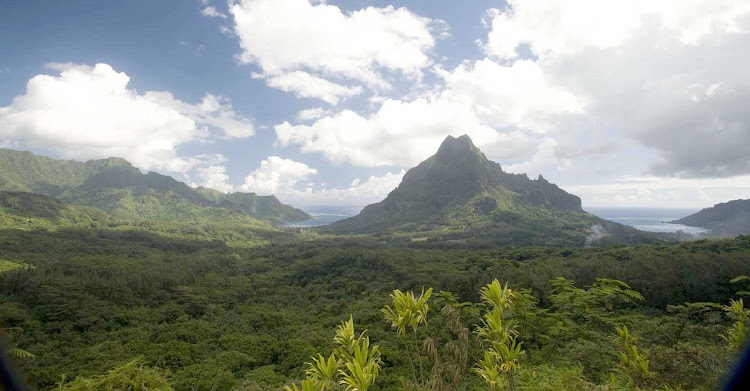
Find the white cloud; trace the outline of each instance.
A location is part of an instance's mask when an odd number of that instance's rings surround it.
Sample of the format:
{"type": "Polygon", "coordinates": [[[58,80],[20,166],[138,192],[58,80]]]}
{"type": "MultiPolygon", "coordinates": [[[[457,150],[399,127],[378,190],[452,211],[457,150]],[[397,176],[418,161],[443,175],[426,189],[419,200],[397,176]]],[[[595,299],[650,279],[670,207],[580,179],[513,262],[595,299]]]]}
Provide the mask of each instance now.
{"type": "Polygon", "coordinates": [[[209,17],[217,17],[222,19],[226,19],[227,15],[217,10],[215,7],[211,6],[206,6],[208,7],[203,8],[201,12],[202,15],[209,17]]]}
{"type": "MultiPolygon", "coordinates": [[[[394,173],[388,172],[380,176],[372,175],[363,180],[355,178],[348,187],[338,188],[330,188],[324,183],[318,186],[310,179],[317,174],[317,170],[303,163],[281,158],[277,156],[271,156],[262,161],[260,167],[249,174],[240,189],[247,192],[254,192],[260,195],[268,195],[273,194],[283,202],[295,205],[339,205],[362,206],[384,199],[390,191],[397,187],[405,173],[405,169],[394,173]]],[[[220,185],[226,185],[226,178],[223,168],[210,167],[205,171],[206,183],[212,180],[220,185]]]]}
{"type": "Polygon", "coordinates": [[[561,171],[571,167],[572,164],[570,159],[559,159],[557,150],[558,144],[553,138],[545,138],[539,145],[536,152],[528,160],[505,167],[506,172],[523,174],[527,174],[531,177],[535,177],[539,175],[548,175],[555,171],[561,171]]]}
{"type": "Polygon", "coordinates": [[[200,167],[195,170],[195,176],[197,176],[197,182],[193,182],[191,185],[195,187],[201,186],[217,190],[226,193],[228,193],[234,190],[234,186],[228,183],[229,177],[226,173],[226,167],[222,165],[213,165],[205,167],[200,167]]]}
{"type": "Polygon", "coordinates": [[[114,71],[110,65],[100,64],[94,66],[67,64],[50,64],[49,68],[59,72],[59,76],[37,75],[28,81],[26,93],[15,97],[9,106],[0,107],[0,137],[28,147],[49,149],[66,158],[85,159],[118,156],[126,158],[138,167],[145,169],[161,169],[176,172],[184,172],[194,166],[190,159],[179,157],[176,150],[179,145],[203,139],[209,135],[206,126],[219,128],[228,136],[246,136],[252,133],[252,122],[235,114],[227,101],[208,94],[200,104],[189,104],[176,99],[168,92],[147,92],[143,95],[127,87],[130,78],[124,73],[114,71]]]}
{"type": "Polygon", "coordinates": [[[587,185],[562,186],[564,190],[580,196],[583,201],[584,207],[611,206],[634,207],[689,208],[709,207],[721,202],[736,199],[750,199],[750,176],[745,175],[736,177],[692,179],[656,177],[629,177],[615,179],[615,183],[587,185]]]}
{"type": "Polygon", "coordinates": [[[242,191],[254,192],[260,195],[281,194],[294,191],[294,186],[300,181],[305,180],[312,175],[316,174],[317,170],[308,166],[305,164],[288,159],[284,159],[277,156],[272,156],[261,162],[259,168],[250,173],[245,179],[244,183],[241,187],[242,191]]]}
{"type": "Polygon", "coordinates": [[[221,129],[225,138],[247,138],[254,134],[253,119],[241,115],[235,112],[230,99],[226,97],[206,93],[199,104],[191,104],[175,99],[171,93],[167,92],[153,92],[149,91],[144,94],[144,96],[164,106],[172,108],[194,120],[197,125],[221,129]]]}
{"type": "MultiPolygon", "coordinates": [[[[303,71],[319,79],[342,79],[360,82],[372,87],[390,88],[383,71],[398,74],[411,78],[419,78],[423,69],[431,64],[430,55],[435,46],[434,29],[440,35],[446,31],[445,26],[430,19],[418,16],[406,9],[389,6],[384,8],[369,7],[345,14],[338,7],[321,2],[312,5],[308,0],[241,0],[230,5],[230,12],[234,18],[235,30],[242,50],[238,57],[240,62],[246,64],[253,63],[259,65],[264,76],[272,78],[298,71],[303,71]]],[[[293,89],[297,92],[307,91],[307,96],[321,98],[312,94],[308,90],[293,89]]]]}
{"type": "MultiPolygon", "coordinates": [[[[298,98],[316,98],[333,105],[337,105],[340,99],[358,95],[363,91],[362,86],[356,86],[350,87],[334,83],[322,78],[317,77],[303,71],[295,71],[266,77],[266,82],[268,86],[280,89],[285,92],[294,92],[298,98]]],[[[262,75],[257,75],[257,77],[265,77],[262,75]]]]}
{"type": "Polygon", "coordinates": [[[490,14],[492,28],[483,47],[490,56],[505,64],[535,61],[544,79],[573,93],[584,104],[578,118],[558,118],[547,130],[547,135],[562,143],[586,145],[601,132],[608,132],[611,138],[636,141],[645,147],[658,152],[657,159],[630,162],[653,174],[691,177],[734,176],[750,172],[750,156],[746,151],[750,138],[750,114],[741,103],[750,100],[750,50],[750,2],[725,0],[602,1],[588,0],[509,1],[508,9],[490,14]],[[525,46],[537,57],[532,60],[519,60],[519,52],[525,52],[525,46]]]}
{"type": "Polygon", "coordinates": [[[341,188],[325,188],[317,190],[309,186],[303,191],[297,191],[290,193],[281,195],[282,199],[297,205],[313,205],[318,204],[359,206],[363,206],[383,200],[389,193],[399,185],[405,173],[405,169],[395,173],[388,172],[381,176],[372,175],[362,181],[358,178],[354,179],[349,187],[341,188]]]}
{"type": "Polygon", "coordinates": [[[655,32],[661,37],[669,37],[687,45],[696,45],[714,35],[743,33],[749,31],[746,16],[750,9],[750,2],[734,0],[624,0],[610,1],[588,0],[509,0],[505,10],[490,9],[492,31],[483,47],[488,53],[499,58],[513,59],[518,57],[517,48],[526,43],[537,56],[571,55],[591,47],[606,49],[619,47],[639,30],[647,29],[655,32]]]}
{"type": "Polygon", "coordinates": [[[330,160],[339,163],[348,161],[355,165],[372,167],[395,165],[413,165],[434,153],[446,135],[451,134],[458,135],[469,132],[475,140],[488,140],[498,136],[494,130],[479,125],[471,112],[458,103],[420,99],[410,102],[387,99],[376,113],[368,117],[364,117],[350,110],[344,110],[334,115],[321,118],[310,125],[295,125],[285,122],[274,127],[278,143],[283,146],[294,144],[299,145],[302,151],[320,153],[330,160]]]}
{"type": "Polygon", "coordinates": [[[445,97],[455,101],[463,102],[471,107],[484,124],[496,128],[516,127],[541,132],[552,126],[560,116],[581,113],[585,104],[582,98],[550,82],[538,64],[529,60],[516,61],[511,66],[503,66],[489,59],[484,59],[472,63],[465,63],[450,72],[440,70],[439,74],[444,78],[446,86],[445,97]]]}
{"type": "Polygon", "coordinates": [[[219,26],[219,29],[222,34],[229,36],[234,36],[234,33],[232,29],[227,26],[223,25],[219,26]]]}
{"type": "Polygon", "coordinates": [[[412,166],[433,154],[446,136],[466,134],[492,158],[503,159],[519,158],[533,151],[535,143],[541,139],[537,134],[544,133],[549,125],[561,117],[580,114],[584,103],[573,94],[550,83],[535,63],[524,61],[508,66],[501,66],[491,60],[485,59],[470,63],[465,63],[450,71],[438,68],[437,73],[446,84],[441,91],[426,94],[409,102],[390,98],[377,99],[381,105],[373,114],[366,116],[347,110],[323,117],[309,125],[284,123],[276,125],[277,142],[282,146],[299,145],[302,151],[321,153],[334,163],[347,161],[360,166],[412,166]]]}
{"type": "Polygon", "coordinates": [[[319,108],[310,108],[304,109],[298,112],[295,118],[299,122],[309,121],[317,119],[331,114],[330,110],[318,107],[319,108]]]}

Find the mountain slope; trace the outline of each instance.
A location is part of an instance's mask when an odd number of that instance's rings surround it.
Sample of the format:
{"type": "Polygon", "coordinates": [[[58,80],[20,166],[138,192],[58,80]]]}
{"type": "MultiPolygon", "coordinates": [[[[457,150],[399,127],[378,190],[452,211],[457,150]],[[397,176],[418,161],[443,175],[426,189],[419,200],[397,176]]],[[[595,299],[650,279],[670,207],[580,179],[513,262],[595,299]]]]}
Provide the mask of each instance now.
{"type": "Polygon", "coordinates": [[[118,238],[124,236],[151,237],[169,237],[186,240],[212,241],[217,240],[234,246],[251,247],[268,244],[270,239],[280,233],[269,223],[258,220],[244,213],[221,208],[205,207],[198,207],[180,198],[174,202],[159,205],[160,199],[154,199],[155,205],[140,205],[140,209],[148,210],[155,218],[139,219],[125,213],[125,207],[112,216],[98,208],[70,204],[49,196],[26,192],[12,192],[0,191],[0,236],[7,239],[10,231],[66,231],[62,235],[104,235],[111,238],[118,238]],[[153,210],[166,214],[164,218],[153,210]],[[184,221],[192,221],[188,225],[184,221]]]}
{"type": "Polygon", "coordinates": [[[218,221],[226,218],[226,214],[241,213],[254,218],[278,224],[287,221],[299,221],[312,218],[303,211],[281,203],[273,196],[258,196],[252,193],[224,194],[214,190],[202,188],[195,189],[171,177],[152,172],[144,174],[124,159],[113,158],[83,162],[57,160],[27,152],[0,149],[0,190],[31,192],[55,197],[70,203],[100,208],[114,217],[171,220],[187,222],[204,220],[209,217],[218,221]]]}
{"type": "Polygon", "coordinates": [[[672,222],[673,223],[706,228],[710,230],[710,235],[721,236],[734,236],[744,234],[750,234],[750,199],[746,200],[735,200],[718,204],[712,207],[704,209],[694,214],[672,222]]]}
{"type": "Polygon", "coordinates": [[[262,219],[277,223],[281,223],[287,221],[302,221],[311,219],[312,217],[303,211],[281,203],[274,195],[264,196],[259,196],[254,193],[239,193],[241,192],[226,194],[212,189],[200,187],[195,190],[208,200],[217,206],[246,213],[252,216],[263,216],[262,219]]]}
{"type": "Polygon", "coordinates": [[[648,236],[633,229],[600,219],[583,211],[579,197],[568,193],[541,177],[533,181],[524,174],[505,173],[497,163],[490,161],[473,144],[470,138],[466,135],[456,138],[448,136],[434,155],[408,171],[399,186],[390,193],[385,200],[365,207],[359,215],[320,228],[321,232],[338,233],[417,233],[418,239],[442,241],[481,237],[498,244],[509,243],[525,244],[530,243],[561,244],[566,243],[585,243],[588,236],[594,233],[593,226],[599,224],[606,231],[614,231],[639,240],[648,236]]]}
{"type": "Polygon", "coordinates": [[[90,228],[97,228],[105,226],[110,221],[108,215],[101,210],[94,208],[67,204],[49,196],[24,192],[10,192],[0,191],[0,229],[10,228],[15,229],[51,229],[71,227],[90,228]]]}
{"type": "Polygon", "coordinates": [[[85,163],[68,160],[58,160],[24,151],[18,151],[7,149],[0,149],[0,190],[33,192],[55,197],[66,190],[79,186],[88,178],[95,173],[105,168],[118,165],[125,161],[121,159],[111,159],[91,161],[85,163]]]}

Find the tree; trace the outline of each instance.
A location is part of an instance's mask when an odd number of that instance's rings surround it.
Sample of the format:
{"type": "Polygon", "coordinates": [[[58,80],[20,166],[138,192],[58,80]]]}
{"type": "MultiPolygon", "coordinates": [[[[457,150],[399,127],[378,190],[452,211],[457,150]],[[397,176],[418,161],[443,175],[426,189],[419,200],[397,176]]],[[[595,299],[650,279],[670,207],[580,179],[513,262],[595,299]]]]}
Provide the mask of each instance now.
{"type": "Polygon", "coordinates": [[[728,342],[728,347],[732,352],[743,346],[747,337],[747,330],[750,325],[750,310],[746,309],[742,298],[736,300],[730,300],[730,304],[724,307],[725,312],[735,321],[726,334],[721,336],[724,340],[728,342]]]}
{"type": "Polygon", "coordinates": [[[333,389],[336,384],[336,380],[341,364],[340,360],[336,357],[335,353],[332,353],[327,360],[320,353],[316,357],[312,357],[313,361],[307,364],[306,374],[318,384],[320,385],[321,390],[326,390],[333,389]]]}
{"type": "Polygon", "coordinates": [[[569,321],[576,323],[587,321],[592,317],[600,317],[603,312],[612,311],[617,304],[633,304],[637,301],[644,301],[643,296],[624,282],[612,279],[599,278],[587,289],[578,288],[570,281],[562,277],[550,281],[553,293],[548,297],[558,313],[565,315],[569,321]]]}
{"type": "Polygon", "coordinates": [[[60,385],[60,390],[65,391],[138,391],[144,390],[165,391],[173,391],[167,380],[168,374],[157,367],[149,367],[144,364],[142,358],[137,358],[124,365],[111,370],[106,374],[87,378],[83,377],[79,377],[69,383],[60,385]]]}
{"type": "Polygon", "coordinates": [[[480,290],[482,300],[491,308],[485,315],[481,325],[477,330],[478,337],[488,346],[475,371],[493,390],[502,388],[501,375],[505,374],[510,390],[515,391],[514,373],[519,370],[519,359],[524,353],[522,349],[522,343],[518,341],[514,323],[510,316],[512,310],[515,293],[509,288],[507,283],[503,287],[497,279],[480,290]]]}
{"type": "Polygon", "coordinates": [[[617,354],[620,360],[620,366],[619,371],[628,377],[638,387],[642,387],[647,379],[653,377],[653,373],[649,371],[649,361],[642,352],[639,352],[636,343],[636,338],[632,336],[626,326],[616,327],[617,337],[613,340],[618,349],[617,354]]]}
{"type": "Polygon", "coordinates": [[[301,382],[301,389],[294,385],[285,387],[285,391],[321,391],[336,390],[339,385],[344,386],[347,391],[368,391],[375,382],[380,372],[381,364],[381,354],[377,345],[371,346],[369,338],[365,331],[358,335],[355,332],[353,318],[350,314],[350,320],[342,321],[335,332],[334,341],[336,348],[327,360],[320,354],[311,358],[313,362],[307,362],[306,379],[301,382]]]}
{"type": "MultiPolygon", "coordinates": [[[[36,357],[34,354],[26,350],[16,347],[14,347],[9,349],[11,356],[20,359],[35,359],[36,357]]],[[[13,327],[11,328],[0,328],[0,331],[7,331],[11,330],[23,332],[23,329],[18,327],[13,327]]]]}
{"type": "Polygon", "coordinates": [[[673,345],[677,345],[680,341],[685,328],[692,318],[696,318],[703,314],[722,309],[721,305],[716,303],[699,302],[697,303],[686,303],[683,305],[675,306],[671,305],[667,306],[667,311],[672,314],[674,318],[678,321],[677,329],[675,333],[673,345]]]}
{"type": "Polygon", "coordinates": [[[306,379],[301,382],[301,388],[294,384],[291,386],[284,387],[286,391],[323,391],[325,390],[320,383],[316,383],[313,379],[306,379]]]}
{"type": "Polygon", "coordinates": [[[417,296],[412,292],[405,293],[399,290],[394,290],[390,296],[392,300],[393,307],[386,305],[382,311],[386,320],[390,323],[392,328],[397,331],[398,335],[402,338],[407,349],[407,355],[409,359],[414,384],[421,388],[424,384],[424,379],[422,361],[422,357],[417,344],[417,332],[419,325],[426,322],[429,309],[428,301],[432,293],[432,288],[429,288],[426,292],[423,288],[421,295],[417,296]],[[420,375],[418,383],[417,379],[415,365],[412,356],[412,351],[409,347],[409,343],[406,339],[407,332],[410,327],[413,333],[412,341],[414,354],[419,364],[420,375]]]}
{"type": "Polygon", "coordinates": [[[446,317],[448,329],[455,338],[448,341],[440,350],[436,340],[430,337],[426,338],[423,345],[428,357],[432,362],[432,366],[430,378],[428,384],[431,390],[435,391],[456,390],[462,379],[468,364],[469,328],[462,323],[460,317],[460,310],[451,303],[447,303],[440,312],[446,317]]]}
{"type": "MultiPolygon", "coordinates": [[[[750,280],[750,276],[746,275],[740,275],[730,280],[730,283],[749,282],[750,280]]],[[[735,293],[738,296],[750,296],[750,292],[746,291],[739,291],[735,293]]]]}

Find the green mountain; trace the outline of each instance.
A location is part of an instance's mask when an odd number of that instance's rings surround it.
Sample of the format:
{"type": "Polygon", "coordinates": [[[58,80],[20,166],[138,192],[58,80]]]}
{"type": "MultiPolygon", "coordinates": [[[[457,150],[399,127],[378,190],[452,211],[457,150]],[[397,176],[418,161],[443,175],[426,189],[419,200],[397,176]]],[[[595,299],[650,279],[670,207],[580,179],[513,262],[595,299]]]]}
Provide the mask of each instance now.
{"type": "MultiPolygon", "coordinates": [[[[277,237],[281,233],[269,223],[256,219],[245,213],[216,207],[201,207],[187,202],[171,193],[166,194],[174,199],[166,203],[163,197],[153,197],[153,205],[141,204],[137,206],[138,214],[154,216],[147,219],[137,217],[134,212],[128,217],[124,207],[116,212],[114,217],[99,208],[71,204],[46,195],[24,192],[12,192],[0,191],[0,227],[3,237],[7,237],[9,231],[34,231],[51,232],[63,230],[89,235],[95,232],[115,239],[126,237],[154,237],[150,234],[184,240],[213,241],[217,240],[234,246],[251,247],[268,244],[271,238],[277,237]]],[[[149,198],[143,196],[130,198],[142,201],[149,198]]],[[[129,197],[119,197],[120,201],[129,197]]],[[[122,190],[127,193],[133,190],[122,190]]]]}
{"type": "Polygon", "coordinates": [[[735,200],[724,203],[719,203],[712,207],[704,209],[694,214],[671,222],[690,226],[701,227],[709,229],[711,235],[718,236],[733,236],[746,234],[750,234],[750,199],[746,200],[735,200]]]}
{"type": "Polygon", "coordinates": [[[568,193],[541,177],[532,181],[524,174],[505,173],[498,164],[489,160],[472,142],[468,135],[456,138],[449,136],[442,144],[437,153],[406,173],[400,185],[389,194],[385,200],[365,207],[359,215],[320,228],[321,232],[354,234],[365,233],[385,233],[408,236],[414,241],[446,241],[479,240],[496,244],[517,244],[540,243],[553,244],[574,243],[581,244],[605,237],[628,241],[649,241],[649,236],[631,228],[600,219],[582,210],[580,198],[568,193]]]}
{"type": "Polygon", "coordinates": [[[113,158],[83,162],[58,160],[29,153],[0,148],[0,190],[30,192],[51,196],[73,204],[96,207],[105,211],[113,217],[125,219],[151,219],[187,222],[215,221],[224,222],[228,215],[240,214],[277,224],[287,221],[299,221],[312,218],[303,211],[281,203],[273,196],[258,196],[252,193],[240,193],[226,194],[206,188],[195,189],[171,177],[152,172],[145,174],[122,158],[113,158]]]}
{"type": "Polygon", "coordinates": [[[110,220],[109,216],[101,210],[94,208],[68,204],[51,197],[33,193],[0,191],[0,229],[44,229],[51,230],[59,228],[77,227],[82,228],[95,228],[104,227],[110,220]]]}

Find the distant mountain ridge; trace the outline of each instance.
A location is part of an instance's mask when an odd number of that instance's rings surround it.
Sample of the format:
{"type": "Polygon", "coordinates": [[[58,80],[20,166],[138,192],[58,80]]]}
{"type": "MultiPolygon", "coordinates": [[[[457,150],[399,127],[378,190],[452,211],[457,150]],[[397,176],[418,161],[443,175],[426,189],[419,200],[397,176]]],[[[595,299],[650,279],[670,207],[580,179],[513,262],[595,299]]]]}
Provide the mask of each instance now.
{"type": "Polygon", "coordinates": [[[744,200],[739,199],[724,203],[720,203],[691,215],[671,222],[672,223],[681,224],[689,226],[702,227],[710,230],[711,236],[734,236],[744,234],[750,234],[750,199],[744,200]]]}
{"type": "Polygon", "coordinates": [[[226,194],[207,188],[194,188],[169,176],[151,172],[144,174],[123,158],[111,158],[82,162],[54,159],[29,152],[6,149],[0,149],[0,191],[31,192],[49,196],[78,205],[91,206],[101,209],[114,217],[125,218],[159,218],[168,220],[191,221],[204,216],[211,216],[211,209],[221,209],[246,214],[254,218],[278,224],[287,221],[303,221],[311,218],[307,213],[282,203],[274,196],[259,196],[253,193],[238,193],[226,194]]]}
{"type": "Polygon", "coordinates": [[[324,233],[425,232],[428,240],[438,237],[447,238],[463,238],[480,235],[506,243],[559,243],[572,241],[583,244],[592,231],[592,225],[599,224],[618,232],[629,232],[637,237],[639,231],[600,219],[583,211],[580,198],[566,192],[542,177],[531,181],[526,174],[505,173],[498,164],[489,160],[472,142],[468,135],[457,137],[448,136],[435,154],[407,172],[402,181],[383,201],[366,206],[359,215],[319,228],[324,233]]]}

